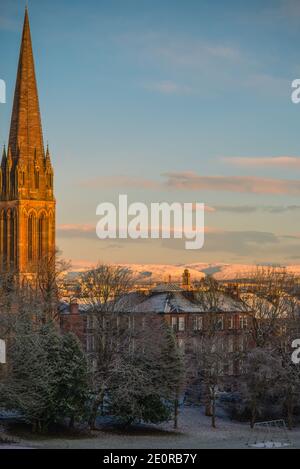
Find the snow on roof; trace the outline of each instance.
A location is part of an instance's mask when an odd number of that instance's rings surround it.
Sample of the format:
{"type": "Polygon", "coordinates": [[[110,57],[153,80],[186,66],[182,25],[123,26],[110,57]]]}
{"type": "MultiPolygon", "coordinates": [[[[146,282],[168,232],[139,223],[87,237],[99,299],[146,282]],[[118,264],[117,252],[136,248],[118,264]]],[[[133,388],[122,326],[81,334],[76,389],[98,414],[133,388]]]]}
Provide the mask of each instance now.
{"type": "Polygon", "coordinates": [[[146,313],[148,312],[155,313],[179,312],[188,313],[202,313],[211,311],[224,312],[233,312],[246,311],[246,305],[240,300],[232,298],[230,296],[220,293],[218,297],[218,301],[216,307],[212,309],[207,293],[197,294],[193,292],[187,292],[183,290],[181,291],[175,291],[153,292],[146,296],[144,300],[138,302],[134,307],[126,311],[146,313]]]}
{"type": "Polygon", "coordinates": [[[134,312],[139,313],[164,313],[166,309],[168,295],[167,291],[163,293],[155,293],[150,295],[146,300],[139,304],[134,308],[134,312]]]}
{"type": "Polygon", "coordinates": [[[153,287],[152,292],[169,292],[178,291],[182,291],[182,287],[177,283],[173,283],[167,282],[169,283],[164,283],[157,285],[154,289],[153,287]]]}

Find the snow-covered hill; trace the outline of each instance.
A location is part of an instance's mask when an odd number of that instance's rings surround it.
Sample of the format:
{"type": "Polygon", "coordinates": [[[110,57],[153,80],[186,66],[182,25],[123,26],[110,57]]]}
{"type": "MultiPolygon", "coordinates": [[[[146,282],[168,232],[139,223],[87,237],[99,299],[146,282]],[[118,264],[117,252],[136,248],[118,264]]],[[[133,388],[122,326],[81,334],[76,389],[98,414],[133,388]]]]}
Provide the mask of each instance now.
{"type": "MultiPolygon", "coordinates": [[[[208,275],[212,275],[219,280],[232,280],[244,278],[248,278],[257,270],[257,265],[245,264],[201,263],[192,263],[188,264],[179,264],[175,265],[169,264],[121,264],[126,267],[136,274],[139,281],[147,283],[150,282],[167,282],[170,278],[172,283],[181,281],[182,275],[185,268],[188,268],[190,272],[192,281],[199,280],[208,275]]],[[[300,265],[287,265],[287,271],[300,276],[300,265]]],[[[93,267],[87,264],[86,269],[93,267]]],[[[84,268],[75,271],[84,270],[84,268]]]]}

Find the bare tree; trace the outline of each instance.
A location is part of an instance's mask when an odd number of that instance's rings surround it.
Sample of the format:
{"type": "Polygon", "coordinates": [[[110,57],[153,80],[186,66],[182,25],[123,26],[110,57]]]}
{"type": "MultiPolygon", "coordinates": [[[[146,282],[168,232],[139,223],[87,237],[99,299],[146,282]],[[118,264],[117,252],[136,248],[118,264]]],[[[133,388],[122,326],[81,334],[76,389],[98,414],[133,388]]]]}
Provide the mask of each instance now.
{"type": "Polygon", "coordinates": [[[78,295],[82,301],[86,304],[89,310],[97,313],[106,312],[113,312],[116,310],[125,309],[125,304],[121,304],[121,299],[125,302],[127,298],[126,295],[132,290],[134,283],[134,278],[132,272],[126,267],[103,264],[98,264],[96,268],[88,271],[80,276],[78,288],[78,295]]]}
{"type": "Polygon", "coordinates": [[[278,377],[277,368],[278,363],[276,357],[271,350],[267,350],[259,348],[255,348],[247,354],[244,364],[244,378],[241,384],[242,394],[245,401],[249,406],[251,413],[251,418],[250,422],[251,428],[253,428],[257,418],[265,410],[267,401],[270,397],[275,395],[275,385],[278,377]]]}
{"type": "Polygon", "coordinates": [[[296,280],[294,276],[288,273],[285,268],[265,267],[257,267],[257,270],[251,278],[248,284],[244,289],[246,290],[241,296],[249,315],[249,329],[251,334],[254,347],[267,347],[276,337],[280,336],[283,324],[290,319],[294,315],[297,305],[297,299],[292,295],[296,284],[296,280]]]}
{"type": "Polygon", "coordinates": [[[90,427],[94,428],[99,406],[103,407],[104,397],[114,375],[115,370],[119,365],[122,354],[128,351],[131,339],[131,329],[128,325],[128,321],[121,318],[119,313],[126,310],[127,296],[133,284],[133,278],[131,272],[122,267],[99,264],[96,268],[85,273],[79,278],[78,296],[85,305],[87,314],[87,345],[89,361],[91,369],[92,400],[89,421],[90,427]]]}
{"type": "Polygon", "coordinates": [[[34,282],[29,282],[29,285],[36,300],[39,304],[40,309],[44,312],[45,317],[48,319],[52,318],[57,320],[58,310],[58,305],[63,293],[65,285],[65,276],[70,267],[70,263],[63,259],[60,255],[59,251],[57,251],[51,255],[47,255],[40,259],[37,265],[36,277],[34,282]]]}

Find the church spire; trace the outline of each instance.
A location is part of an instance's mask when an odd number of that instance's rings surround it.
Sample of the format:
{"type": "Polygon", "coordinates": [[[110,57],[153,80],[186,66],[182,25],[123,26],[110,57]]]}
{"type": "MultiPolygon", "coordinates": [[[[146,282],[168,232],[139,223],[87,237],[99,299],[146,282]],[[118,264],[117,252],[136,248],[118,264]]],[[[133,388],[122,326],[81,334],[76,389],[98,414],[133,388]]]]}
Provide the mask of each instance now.
{"type": "Polygon", "coordinates": [[[44,156],[44,151],[42,130],[39,106],[38,94],[36,80],[29,22],[28,11],[26,7],[24,22],[17,77],[9,138],[9,147],[14,158],[19,156],[26,159],[33,158],[35,154],[39,157],[44,156]]]}

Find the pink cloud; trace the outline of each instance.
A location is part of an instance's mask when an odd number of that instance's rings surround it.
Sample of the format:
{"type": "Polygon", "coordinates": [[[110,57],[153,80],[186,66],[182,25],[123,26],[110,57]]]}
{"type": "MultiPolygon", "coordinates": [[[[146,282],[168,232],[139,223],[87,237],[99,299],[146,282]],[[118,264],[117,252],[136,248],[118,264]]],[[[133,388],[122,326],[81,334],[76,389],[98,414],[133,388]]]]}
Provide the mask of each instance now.
{"type": "Polygon", "coordinates": [[[275,179],[250,176],[200,176],[192,172],[172,172],[163,174],[167,179],[166,186],[172,189],[183,190],[199,190],[222,191],[245,193],[270,194],[291,194],[296,195],[300,194],[300,181],[294,180],[275,179]]]}
{"type": "Polygon", "coordinates": [[[237,166],[246,167],[279,167],[296,168],[300,168],[300,157],[282,156],[277,157],[233,157],[223,158],[223,160],[229,163],[237,166]]]}
{"type": "Polygon", "coordinates": [[[99,177],[81,182],[80,185],[86,187],[99,188],[97,187],[106,188],[110,188],[114,187],[123,188],[152,189],[156,189],[159,187],[159,183],[153,180],[148,179],[144,178],[125,176],[109,176],[107,177],[99,177]]]}

